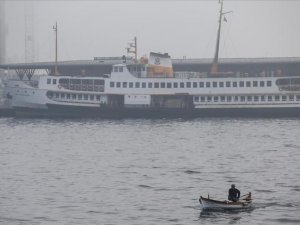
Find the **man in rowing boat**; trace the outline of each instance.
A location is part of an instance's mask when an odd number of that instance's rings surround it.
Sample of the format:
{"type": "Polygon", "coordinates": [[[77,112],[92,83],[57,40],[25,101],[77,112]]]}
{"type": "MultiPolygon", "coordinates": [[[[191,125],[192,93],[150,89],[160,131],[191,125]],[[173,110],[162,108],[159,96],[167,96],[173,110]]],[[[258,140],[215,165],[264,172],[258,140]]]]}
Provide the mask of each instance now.
{"type": "Polygon", "coordinates": [[[229,190],[228,200],[233,201],[235,202],[239,200],[240,196],[240,192],[239,190],[235,188],[235,184],[232,184],[230,189],[229,190]]]}

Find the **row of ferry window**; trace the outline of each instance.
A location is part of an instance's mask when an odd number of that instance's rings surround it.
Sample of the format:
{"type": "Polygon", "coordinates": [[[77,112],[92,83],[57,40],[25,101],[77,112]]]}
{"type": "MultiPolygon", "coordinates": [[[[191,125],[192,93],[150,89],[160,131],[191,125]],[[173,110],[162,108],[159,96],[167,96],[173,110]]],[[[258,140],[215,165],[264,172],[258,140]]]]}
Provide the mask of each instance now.
{"type": "MultiPolygon", "coordinates": [[[[62,85],[66,85],[70,84],[77,85],[104,85],[104,80],[100,79],[102,80],[96,79],[98,80],[86,79],[74,79],[62,78],[60,79],[59,79],[58,83],[62,85]]],[[[51,80],[52,82],[52,84],[57,84],[57,79],[53,79],[49,78],[47,80],[47,84],[51,84],[51,80]]]]}
{"type": "Polygon", "coordinates": [[[110,87],[112,88],[116,87],[117,88],[128,88],[126,87],[133,88],[184,88],[208,88],[212,87],[214,88],[221,87],[219,88],[228,87],[271,87],[272,85],[272,81],[243,81],[235,82],[237,81],[230,82],[232,81],[228,81],[224,82],[173,82],[153,82],[155,83],[149,82],[110,82],[110,87]]]}
{"type": "Polygon", "coordinates": [[[55,92],[57,93],[49,92],[48,91],[47,95],[49,98],[64,99],[81,100],[88,100],[95,101],[93,100],[100,101],[101,97],[100,95],[96,95],[92,94],[88,95],[89,94],[77,94],[61,93],[55,92]]]}
{"type": "Polygon", "coordinates": [[[194,102],[253,102],[251,101],[258,102],[264,102],[269,101],[267,102],[278,101],[300,101],[300,95],[276,95],[274,96],[271,95],[267,96],[194,96],[194,102]]]}

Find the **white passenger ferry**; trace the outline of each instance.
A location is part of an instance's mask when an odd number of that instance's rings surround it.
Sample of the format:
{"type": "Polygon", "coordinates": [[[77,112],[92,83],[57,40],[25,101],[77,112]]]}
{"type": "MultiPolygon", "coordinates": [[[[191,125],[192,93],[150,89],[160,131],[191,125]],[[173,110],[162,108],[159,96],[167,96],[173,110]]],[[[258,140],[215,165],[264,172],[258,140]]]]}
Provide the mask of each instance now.
{"type": "Polygon", "coordinates": [[[300,77],[290,77],[284,74],[264,74],[254,76],[247,74],[218,73],[218,56],[222,18],[227,12],[223,14],[223,1],[221,1],[221,8],[219,16],[219,26],[215,56],[212,66],[211,73],[185,72],[173,72],[171,58],[168,54],[150,53],[149,59],[144,58],[133,63],[124,62],[113,66],[110,74],[99,77],[49,76],[41,76],[37,82],[17,80],[10,80],[5,82],[5,93],[17,115],[26,116],[52,116],[115,117],[190,117],[213,116],[300,116],[300,77]]]}
{"type": "Polygon", "coordinates": [[[300,78],[284,76],[252,76],[240,74],[226,74],[210,75],[190,72],[174,73],[172,69],[171,58],[166,54],[151,53],[148,62],[144,59],[144,63],[125,63],[114,65],[111,74],[100,77],[43,76],[39,78],[38,82],[33,82],[18,80],[11,80],[6,83],[5,93],[11,100],[12,106],[18,115],[29,116],[88,116],[111,117],[186,117],[209,116],[300,116],[300,78]]]}

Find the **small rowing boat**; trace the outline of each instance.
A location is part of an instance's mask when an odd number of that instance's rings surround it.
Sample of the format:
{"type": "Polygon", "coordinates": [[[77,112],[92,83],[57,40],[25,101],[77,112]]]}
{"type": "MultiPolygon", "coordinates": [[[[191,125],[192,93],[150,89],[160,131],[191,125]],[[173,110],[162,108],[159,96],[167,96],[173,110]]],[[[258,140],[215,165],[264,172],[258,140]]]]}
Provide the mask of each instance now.
{"type": "Polygon", "coordinates": [[[204,210],[215,209],[231,210],[229,209],[243,209],[248,208],[250,207],[252,203],[251,192],[248,193],[242,196],[240,200],[235,202],[233,201],[229,201],[225,200],[225,201],[214,200],[209,198],[205,198],[201,196],[200,195],[199,201],[202,206],[203,211],[204,210]]]}

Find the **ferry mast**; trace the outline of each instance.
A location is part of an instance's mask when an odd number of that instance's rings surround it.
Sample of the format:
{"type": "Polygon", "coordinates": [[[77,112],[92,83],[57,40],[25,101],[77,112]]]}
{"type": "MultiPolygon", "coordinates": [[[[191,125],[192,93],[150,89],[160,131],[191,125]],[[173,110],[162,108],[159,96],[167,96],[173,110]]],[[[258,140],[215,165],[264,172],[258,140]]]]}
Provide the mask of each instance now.
{"type": "Polygon", "coordinates": [[[126,48],[127,50],[127,55],[129,54],[133,54],[134,56],[135,63],[137,63],[138,59],[137,61],[137,37],[134,37],[134,38],[133,42],[128,43],[128,47],[126,48]]]}
{"type": "MultiPolygon", "coordinates": [[[[213,62],[211,68],[211,74],[214,74],[218,73],[218,66],[219,50],[220,40],[221,30],[222,20],[224,15],[233,11],[223,12],[223,0],[219,0],[220,7],[219,16],[219,23],[217,35],[216,46],[213,62]]],[[[225,16],[224,19],[225,21],[225,16]]]]}
{"type": "Polygon", "coordinates": [[[58,64],[57,66],[58,62],[57,64],[58,58],[58,52],[57,54],[58,50],[57,37],[58,36],[57,21],[54,27],[53,25],[53,29],[55,33],[55,66],[54,75],[58,75],[58,64]]]}

